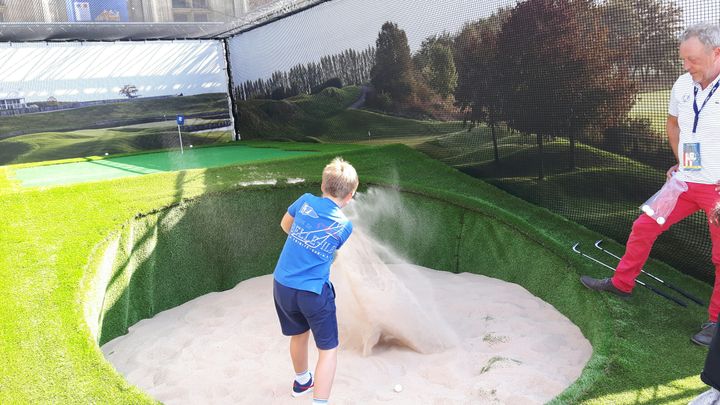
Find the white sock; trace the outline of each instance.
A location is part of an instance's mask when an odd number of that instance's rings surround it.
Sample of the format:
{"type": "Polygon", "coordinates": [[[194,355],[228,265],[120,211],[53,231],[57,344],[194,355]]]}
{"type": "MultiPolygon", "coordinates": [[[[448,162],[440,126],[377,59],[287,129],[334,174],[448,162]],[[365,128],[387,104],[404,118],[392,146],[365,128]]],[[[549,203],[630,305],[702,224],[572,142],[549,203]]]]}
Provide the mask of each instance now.
{"type": "Polygon", "coordinates": [[[306,384],[311,378],[311,373],[307,370],[301,373],[297,373],[295,379],[299,384],[306,384]]]}
{"type": "Polygon", "coordinates": [[[328,405],[329,401],[326,399],[319,399],[313,398],[313,405],[328,405]]]}

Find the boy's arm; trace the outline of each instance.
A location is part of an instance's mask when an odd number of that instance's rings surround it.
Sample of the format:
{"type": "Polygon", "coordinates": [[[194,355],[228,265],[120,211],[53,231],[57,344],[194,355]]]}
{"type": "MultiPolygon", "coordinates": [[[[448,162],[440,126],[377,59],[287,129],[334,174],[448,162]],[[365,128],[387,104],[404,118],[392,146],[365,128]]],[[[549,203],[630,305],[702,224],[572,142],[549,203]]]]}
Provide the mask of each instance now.
{"type": "Polygon", "coordinates": [[[286,212],[281,221],[280,225],[283,230],[286,234],[289,234],[291,228],[294,221],[294,217],[292,216],[287,212],[286,212]]]}

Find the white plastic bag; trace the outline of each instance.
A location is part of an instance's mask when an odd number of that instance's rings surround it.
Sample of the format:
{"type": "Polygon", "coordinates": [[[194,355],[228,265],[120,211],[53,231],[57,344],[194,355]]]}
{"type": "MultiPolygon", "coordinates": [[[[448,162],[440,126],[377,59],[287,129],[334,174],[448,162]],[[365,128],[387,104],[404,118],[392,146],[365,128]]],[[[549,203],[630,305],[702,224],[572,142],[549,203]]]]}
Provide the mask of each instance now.
{"type": "Polygon", "coordinates": [[[659,225],[663,225],[668,217],[675,207],[679,195],[688,189],[687,184],[673,176],[667,181],[660,190],[651,197],[640,207],[643,212],[655,220],[659,225]]]}

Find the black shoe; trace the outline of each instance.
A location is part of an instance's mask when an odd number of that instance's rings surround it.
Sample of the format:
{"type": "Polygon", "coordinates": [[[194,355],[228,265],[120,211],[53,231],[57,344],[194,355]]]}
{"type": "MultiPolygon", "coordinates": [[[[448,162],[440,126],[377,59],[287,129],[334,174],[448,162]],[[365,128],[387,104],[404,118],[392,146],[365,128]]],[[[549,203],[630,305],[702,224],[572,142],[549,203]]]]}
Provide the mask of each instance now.
{"type": "Polygon", "coordinates": [[[709,347],[713,337],[715,335],[717,327],[717,322],[708,322],[703,324],[700,331],[696,334],[691,337],[691,341],[697,344],[705,347],[709,347]]]}
{"type": "Polygon", "coordinates": [[[612,293],[622,298],[626,299],[630,297],[631,293],[624,292],[616,288],[612,283],[610,278],[602,279],[595,279],[591,277],[587,276],[581,276],[580,281],[583,285],[589,289],[599,291],[604,291],[612,293]]]}

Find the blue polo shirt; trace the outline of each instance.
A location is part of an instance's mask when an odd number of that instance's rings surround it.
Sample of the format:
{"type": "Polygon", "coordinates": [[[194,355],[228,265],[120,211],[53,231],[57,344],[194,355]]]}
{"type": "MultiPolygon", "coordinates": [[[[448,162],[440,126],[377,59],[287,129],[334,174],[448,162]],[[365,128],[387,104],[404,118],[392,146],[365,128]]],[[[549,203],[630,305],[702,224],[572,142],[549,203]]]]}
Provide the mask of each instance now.
{"type": "Polygon", "coordinates": [[[303,195],[290,206],[287,211],[294,219],[291,229],[280,256],[274,272],[274,279],[284,286],[320,294],[325,283],[329,283],[329,274],[335,251],[341,247],[349,237],[352,232],[352,224],[342,212],[335,202],[328,198],[318,197],[308,193],[303,195]]]}

